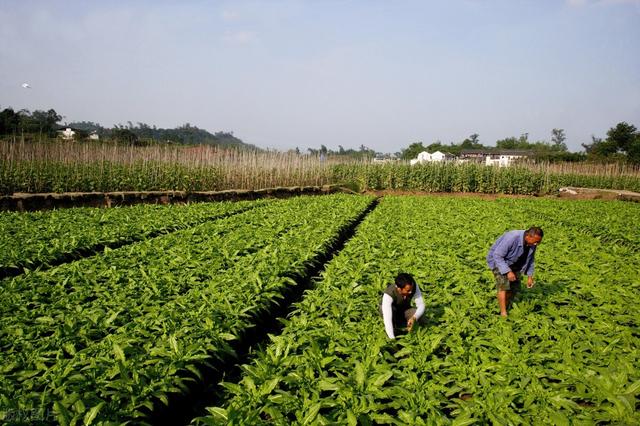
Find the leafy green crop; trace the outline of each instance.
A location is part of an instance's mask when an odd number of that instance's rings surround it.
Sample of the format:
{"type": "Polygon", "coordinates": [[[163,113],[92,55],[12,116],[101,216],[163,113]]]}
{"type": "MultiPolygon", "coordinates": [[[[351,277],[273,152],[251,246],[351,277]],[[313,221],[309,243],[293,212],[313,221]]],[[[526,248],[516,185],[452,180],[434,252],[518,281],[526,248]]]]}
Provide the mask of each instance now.
{"type": "Polygon", "coordinates": [[[118,207],[109,209],[91,208],[78,208],[25,213],[9,212],[0,212],[0,272],[25,268],[32,269],[74,256],[78,252],[90,252],[98,247],[135,242],[150,236],[182,229],[265,204],[270,200],[247,202],[224,202],[161,206],[144,204],[128,207],[118,207]]]}
{"type": "Polygon", "coordinates": [[[640,179],[635,175],[614,174],[604,175],[569,173],[558,173],[550,170],[544,171],[533,170],[526,166],[496,167],[472,163],[457,164],[449,162],[447,163],[431,163],[411,166],[404,164],[340,164],[332,166],[332,182],[354,182],[360,189],[377,190],[395,189],[434,192],[466,192],[516,194],[535,194],[556,193],[562,187],[571,186],[608,189],[626,189],[634,191],[640,190],[640,179]]]}
{"type": "Polygon", "coordinates": [[[196,420],[203,424],[456,424],[638,424],[640,420],[640,333],[638,329],[640,285],[638,278],[640,254],[630,243],[638,238],[637,206],[598,202],[589,203],[545,200],[506,200],[486,201],[472,198],[386,197],[360,226],[356,235],[332,261],[315,288],[298,305],[281,335],[271,337],[271,342],[245,370],[240,384],[226,384],[230,399],[223,406],[209,408],[209,416],[196,420]],[[534,223],[543,227],[546,235],[537,253],[536,287],[524,291],[506,320],[498,316],[493,277],[483,260],[489,247],[504,230],[526,228],[534,223]],[[377,307],[381,292],[399,271],[412,272],[421,286],[427,307],[424,320],[413,333],[388,342],[377,307]],[[606,237],[607,223],[626,240],[606,237]],[[609,218],[598,228],[596,218],[609,218]]]}
{"type": "Polygon", "coordinates": [[[186,391],[190,381],[199,377],[199,366],[207,364],[223,368],[232,353],[229,341],[241,338],[250,330],[260,312],[270,310],[282,296],[283,291],[294,284],[293,277],[304,272],[305,268],[327,249],[341,231],[371,203],[371,197],[340,195],[321,197],[302,197],[269,203],[261,207],[223,219],[105,252],[94,257],[2,281],[4,300],[0,307],[0,338],[2,378],[0,382],[0,405],[6,414],[13,410],[52,411],[60,424],[133,421],[143,424],[145,416],[158,403],[166,402],[170,393],[186,391]]]}

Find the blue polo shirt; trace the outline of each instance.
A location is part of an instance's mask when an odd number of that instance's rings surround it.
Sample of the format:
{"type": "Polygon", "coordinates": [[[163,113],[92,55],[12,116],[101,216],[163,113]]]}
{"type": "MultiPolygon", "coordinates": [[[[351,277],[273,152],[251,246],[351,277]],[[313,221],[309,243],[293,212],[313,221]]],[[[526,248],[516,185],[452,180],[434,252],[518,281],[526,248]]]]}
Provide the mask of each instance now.
{"type": "MultiPolygon", "coordinates": [[[[516,263],[525,250],[524,239],[525,230],[516,230],[506,232],[501,236],[498,239],[491,247],[486,258],[488,265],[490,269],[498,268],[501,274],[506,274],[511,271],[510,266],[516,263]]],[[[528,252],[527,256],[522,265],[519,271],[512,272],[521,272],[528,276],[532,276],[534,272],[534,257],[537,246],[530,246],[528,252]]]]}

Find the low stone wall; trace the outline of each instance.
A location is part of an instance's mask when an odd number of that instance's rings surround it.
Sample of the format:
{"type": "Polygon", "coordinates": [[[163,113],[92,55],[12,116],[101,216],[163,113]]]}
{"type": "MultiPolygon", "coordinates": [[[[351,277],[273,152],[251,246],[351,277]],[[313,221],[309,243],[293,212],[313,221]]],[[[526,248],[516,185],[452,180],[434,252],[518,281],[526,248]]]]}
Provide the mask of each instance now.
{"type": "Polygon", "coordinates": [[[61,193],[18,193],[0,197],[0,211],[32,211],[59,208],[82,207],[107,207],[131,205],[141,203],[166,204],[214,201],[225,201],[250,200],[270,197],[275,198],[284,198],[301,195],[319,195],[344,191],[339,185],[326,185],[324,186],[281,187],[251,190],[199,191],[200,192],[170,191],[122,192],[83,192],[61,193]]]}

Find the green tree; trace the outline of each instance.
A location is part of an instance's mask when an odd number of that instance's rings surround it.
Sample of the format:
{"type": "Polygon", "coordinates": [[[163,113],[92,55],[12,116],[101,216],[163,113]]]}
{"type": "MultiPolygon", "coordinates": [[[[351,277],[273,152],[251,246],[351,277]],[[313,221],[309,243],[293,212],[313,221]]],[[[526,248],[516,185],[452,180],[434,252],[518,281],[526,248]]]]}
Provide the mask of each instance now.
{"type": "Polygon", "coordinates": [[[408,160],[416,158],[420,152],[427,151],[427,149],[422,142],[416,142],[411,144],[406,148],[401,151],[401,159],[408,160]]]}
{"type": "Polygon", "coordinates": [[[479,136],[476,132],[467,138],[462,141],[460,145],[461,149],[483,149],[484,147],[479,141],[479,136]]]}
{"type": "Polygon", "coordinates": [[[634,142],[630,144],[629,149],[628,147],[627,155],[630,162],[634,164],[640,164],[640,134],[636,134],[636,136],[634,142]]]}
{"type": "Polygon", "coordinates": [[[469,143],[474,146],[481,145],[479,141],[479,134],[475,133],[471,135],[470,134],[469,138],[465,139],[465,142],[467,139],[469,143]]]}
{"type": "Polygon", "coordinates": [[[131,130],[127,128],[117,127],[119,128],[114,129],[112,133],[112,138],[120,143],[131,145],[138,145],[139,140],[135,133],[131,130]]]}
{"type": "Polygon", "coordinates": [[[567,147],[565,143],[566,137],[564,129],[560,129],[554,128],[551,133],[553,134],[551,139],[552,145],[556,150],[561,151],[567,151],[567,147]]]}
{"type": "Polygon", "coordinates": [[[511,137],[496,141],[496,147],[499,149],[516,149],[523,150],[534,149],[535,145],[530,143],[528,139],[528,133],[523,133],[519,138],[511,137]]]}
{"type": "Polygon", "coordinates": [[[519,140],[514,137],[509,137],[504,139],[496,141],[496,147],[499,149],[516,149],[518,145],[518,141],[519,140]]]}
{"type": "Polygon", "coordinates": [[[640,164],[640,134],[635,126],[625,122],[621,122],[607,131],[607,139],[592,137],[592,144],[582,144],[586,151],[589,158],[597,160],[625,160],[635,164],[640,164]]]}
{"type": "Polygon", "coordinates": [[[20,124],[20,118],[18,114],[11,108],[5,108],[0,114],[0,135],[6,135],[17,134],[20,124]]]}
{"type": "Polygon", "coordinates": [[[627,153],[632,145],[636,143],[638,136],[637,128],[633,125],[623,122],[621,122],[607,132],[607,139],[611,144],[616,146],[618,152],[627,153]]]}

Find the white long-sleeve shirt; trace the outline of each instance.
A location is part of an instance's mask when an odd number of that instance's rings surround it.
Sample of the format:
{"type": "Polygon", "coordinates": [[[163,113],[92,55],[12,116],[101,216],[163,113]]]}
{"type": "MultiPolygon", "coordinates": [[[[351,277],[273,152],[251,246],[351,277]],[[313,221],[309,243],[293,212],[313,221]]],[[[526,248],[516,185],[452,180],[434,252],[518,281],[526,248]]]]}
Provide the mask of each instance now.
{"type": "MultiPolygon", "coordinates": [[[[391,340],[395,338],[393,323],[393,312],[392,310],[393,298],[384,292],[382,299],[382,314],[386,333],[391,340]]],[[[424,314],[425,308],[423,297],[418,285],[416,284],[416,290],[413,299],[416,305],[416,311],[414,315],[417,320],[424,314]]]]}

